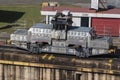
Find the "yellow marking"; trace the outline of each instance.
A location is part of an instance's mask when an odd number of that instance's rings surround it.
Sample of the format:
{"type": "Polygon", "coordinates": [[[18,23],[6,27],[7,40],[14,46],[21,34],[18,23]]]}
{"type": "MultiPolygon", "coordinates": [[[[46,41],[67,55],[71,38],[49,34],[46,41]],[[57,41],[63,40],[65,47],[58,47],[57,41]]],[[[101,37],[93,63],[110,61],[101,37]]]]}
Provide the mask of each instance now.
{"type": "Polygon", "coordinates": [[[116,51],[116,49],[112,49],[108,50],[108,53],[115,53],[116,51]]]}
{"type": "Polygon", "coordinates": [[[48,59],[49,60],[54,59],[56,57],[54,55],[50,55],[48,59]]]}
{"type": "Polygon", "coordinates": [[[110,58],[109,63],[112,63],[114,61],[111,59],[110,58]]]}
{"type": "Polygon", "coordinates": [[[46,58],[48,54],[46,54],[42,56],[42,59],[45,59],[46,58]]]}
{"type": "Polygon", "coordinates": [[[25,65],[26,66],[30,64],[26,62],[25,62],[14,62],[15,65],[25,65]]]}
{"type": "MultiPolygon", "coordinates": [[[[15,61],[1,60],[0,59],[0,64],[6,64],[15,65],[22,66],[20,65],[25,66],[38,67],[43,67],[46,68],[44,67],[49,68],[59,68],[64,66],[61,65],[55,65],[49,64],[35,63],[25,62],[15,61]]],[[[98,72],[102,70],[104,74],[105,73],[114,74],[114,72],[116,72],[120,73],[120,71],[118,70],[102,69],[96,68],[84,68],[77,66],[76,67],[74,66],[75,67],[70,66],[66,66],[64,67],[72,68],[70,67],[77,69],[75,70],[81,71],[94,72],[98,72]]]]}
{"type": "Polygon", "coordinates": [[[73,62],[77,59],[74,58],[73,57],[71,61],[73,62]]]}
{"type": "Polygon", "coordinates": [[[0,60],[0,63],[5,64],[12,64],[14,63],[10,61],[0,60]]]}
{"type": "Polygon", "coordinates": [[[110,70],[109,72],[110,74],[114,74],[113,70],[110,70]]]}

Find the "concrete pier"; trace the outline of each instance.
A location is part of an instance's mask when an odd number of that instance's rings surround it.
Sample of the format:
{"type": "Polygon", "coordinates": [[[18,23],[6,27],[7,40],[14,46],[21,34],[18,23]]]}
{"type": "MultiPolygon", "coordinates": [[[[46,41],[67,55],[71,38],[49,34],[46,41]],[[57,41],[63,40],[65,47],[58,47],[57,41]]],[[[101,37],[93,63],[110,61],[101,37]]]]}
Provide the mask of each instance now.
{"type": "Polygon", "coordinates": [[[86,72],[76,71],[70,70],[60,69],[42,68],[36,67],[22,66],[12,65],[0,64],[0,80],[120,80],[120,75],[118,75],[104,74],[100,73],[86,72]]]}
{"type": "Polygon", "coordinates": [[[31,54],[26,52],[16,51],[9,51],[3,50],[3,52],[1,48],[0,57],[0,80],[120,80],[120,58],[80,58],[73,56],[61,55],[42,53],[44,54],[31,54]]]}

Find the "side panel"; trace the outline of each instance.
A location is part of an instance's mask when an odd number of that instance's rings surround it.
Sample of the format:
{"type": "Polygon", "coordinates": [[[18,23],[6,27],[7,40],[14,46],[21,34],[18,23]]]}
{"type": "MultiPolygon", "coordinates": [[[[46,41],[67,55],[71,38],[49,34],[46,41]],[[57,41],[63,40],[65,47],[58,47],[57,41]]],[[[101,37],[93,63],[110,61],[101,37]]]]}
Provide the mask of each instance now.
{"type": "Polygon", "coordinates": [[[120,19],[110,18],[92,18],[92,25],[96,30],[98,35],[106,35],[119,36],[120,20],[120,19]]]}

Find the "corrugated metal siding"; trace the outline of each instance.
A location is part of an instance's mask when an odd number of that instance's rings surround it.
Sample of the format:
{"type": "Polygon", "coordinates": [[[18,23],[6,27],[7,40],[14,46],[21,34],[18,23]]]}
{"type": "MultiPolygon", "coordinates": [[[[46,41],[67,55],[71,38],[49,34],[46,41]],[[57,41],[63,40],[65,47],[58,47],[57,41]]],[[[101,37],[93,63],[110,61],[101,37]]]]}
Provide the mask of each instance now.
{"type": "Polygon", "coordinates": [[[120,23],[120,19],[110,18],[92,18],[92,28],[93,26],[96,30],[98,35],[106,35],[119,36],[119,31],[120,23]]]}

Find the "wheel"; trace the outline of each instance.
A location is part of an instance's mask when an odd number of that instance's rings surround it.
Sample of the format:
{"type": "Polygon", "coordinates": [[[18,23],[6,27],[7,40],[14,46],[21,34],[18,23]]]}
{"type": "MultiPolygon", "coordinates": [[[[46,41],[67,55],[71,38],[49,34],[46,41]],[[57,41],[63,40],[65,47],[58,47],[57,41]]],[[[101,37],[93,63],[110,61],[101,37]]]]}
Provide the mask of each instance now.
{"type": "Polygon", "coordinates": [[[86,58],[85,53],[81,52],[80,55],[80,57],[85,58],[85,56],[86,58]]]}
{"type": "Polygon", "coordinates": [[[91,55],[91,49],[89,48],[84,48],[83,50],[87,58],[88,57],[91,55]]]}
{"type": "Polygon", "coordinates": [[[86,56],[86,58],[90,56],[90,52],[89,48],[83,48],[81,52],[79,52],[80,56],[81,57],[85,58],[86,56]]]}

